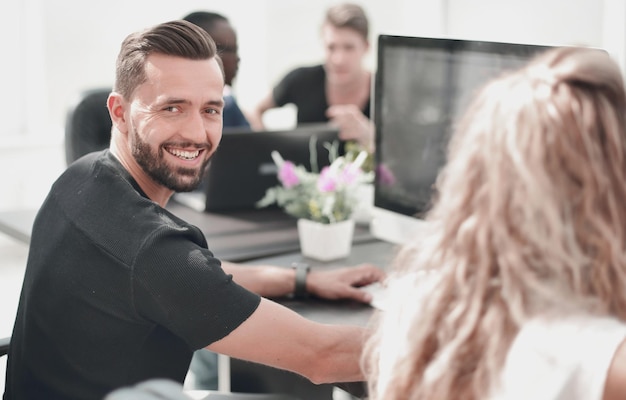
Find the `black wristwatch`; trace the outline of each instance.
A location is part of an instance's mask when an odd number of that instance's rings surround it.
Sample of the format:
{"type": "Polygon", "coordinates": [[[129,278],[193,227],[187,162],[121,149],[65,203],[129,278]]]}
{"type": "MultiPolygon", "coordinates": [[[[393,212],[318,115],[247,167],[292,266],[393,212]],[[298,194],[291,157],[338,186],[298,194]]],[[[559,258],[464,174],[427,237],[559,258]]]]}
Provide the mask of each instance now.
{"type": "Polygon", "coordinates": [[[295,270],[295,287],[293,295],[294,298],[304,298],[308,297],[308,293],[306,289],[306,281],[310,268],[309,264],[303,263],[293,263],[292,266],[295,270]]]}

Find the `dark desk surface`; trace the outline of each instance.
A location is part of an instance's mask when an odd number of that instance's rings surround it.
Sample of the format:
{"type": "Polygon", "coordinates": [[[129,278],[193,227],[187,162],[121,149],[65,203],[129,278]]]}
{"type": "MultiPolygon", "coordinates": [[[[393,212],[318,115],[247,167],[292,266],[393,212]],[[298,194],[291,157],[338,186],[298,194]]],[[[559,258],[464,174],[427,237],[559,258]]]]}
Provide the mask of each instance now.
{"type": "MultiPolygon", "coordinates": [[[[261,257],[268,257],[281,254],[300,251],[296,220],[277,209],[269,209],[242,211],[219,214],[200,212],[171,200],[167,208],[171,212],[201,229],[205,235],[211,251],[220,259],[236,262],[242,262],[261,257]]],[[[0,231],[28,244],[37,210],[0,211],[0,231]]],[[[367,227],[356,226],[354,236],[354,243],[361,243],[370,242],[375,240],[367,227]]]]}
{"type": "MultiPolygon", "coordinates": [[[[206,236],[209,247],[218,258],[235,262],[242,262],[263,257],[267,257],[300,251],[296,219],[277,209],[266,209],[220,213],[206,213],[197,211],[173,201],[168,205],[167,209],[176,215],[200,228],[206,236]]],[[[376,241],[369,231],[369,227],[355,226],[353,243],[364,243],[376,241]]]]}

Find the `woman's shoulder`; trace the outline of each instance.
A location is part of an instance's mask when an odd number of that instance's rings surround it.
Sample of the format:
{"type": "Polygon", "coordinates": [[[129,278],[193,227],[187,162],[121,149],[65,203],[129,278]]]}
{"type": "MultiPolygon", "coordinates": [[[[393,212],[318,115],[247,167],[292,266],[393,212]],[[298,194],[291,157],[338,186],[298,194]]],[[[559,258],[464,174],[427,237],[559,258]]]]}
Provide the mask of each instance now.
{"type": "Polygon", "coordinates": [[[509,350],[501,377],[501,383],[498,394],[492,400],[497,400],[529,398],[551,400],[602,399],[606,377],[617,349],[626,337],[626,323],[615,318],[589,315],[578,315],[556,318],[536,318],[523,325],[509,350]]]}
{"type": "Polygon", "coordinates": [[[534,318],[522,326],[513,344],[512,351],[517,346],[534,348],[543,352],[549,352],[569,358],[578,358],[576,353],[580,354],[585,349],[572,353],[567,351],[587,341],[605,340],[609,339],[613,342],[623,339],[626,334],[626,323],[613,317],[581,314],[561,317],[546,317],[534,318]]]}

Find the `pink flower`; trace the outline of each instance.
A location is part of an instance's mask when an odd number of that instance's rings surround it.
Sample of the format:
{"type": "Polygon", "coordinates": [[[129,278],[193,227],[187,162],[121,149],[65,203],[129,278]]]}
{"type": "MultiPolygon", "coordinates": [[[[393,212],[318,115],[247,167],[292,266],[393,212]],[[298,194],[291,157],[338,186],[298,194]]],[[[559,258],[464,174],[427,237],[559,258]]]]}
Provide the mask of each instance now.
{"type": "Polygon", "coordinates": [[[294,163],[290,161],[285,161],[280,169],[278,173],[278,179],[280,180],[284,187],[289,188],[293,187],[299,184],[299,179],[295,171],[296,168],[294,163]]]}
{"type": "Polygon", "coordinates": [[[395,184],[396,180],[395,176],[391,170],[384,164],[379,164],[376,170],[377,178],[381,184],[385,185],[386,186],[391,186],[395,184]]]}
{"type": "Polygon", "coordinates": [[[321,170],[320,175],[317,182],[317,187],[320,192],[331,192],[336,190],[337,184],[337,178],[333,170],[332,170],[327,166],[321,170]]]}

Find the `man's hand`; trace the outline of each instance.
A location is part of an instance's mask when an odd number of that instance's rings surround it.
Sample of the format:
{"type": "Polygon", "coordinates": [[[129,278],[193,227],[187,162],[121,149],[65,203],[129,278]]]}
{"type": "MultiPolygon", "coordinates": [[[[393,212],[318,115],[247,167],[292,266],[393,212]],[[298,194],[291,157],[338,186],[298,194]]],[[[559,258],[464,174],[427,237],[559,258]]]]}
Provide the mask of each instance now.
{"type": "Polygon", "coordinates": [[[350,104],[344,105],[335,105],[328,108],[326,114],[332,124],[336,125],[339,129],[339,138],[345,141],[350,140],[354,140],[361,144],[361,146],[369,151],[373,151],[373,144],[374,128],[373,124],[361,111],[356,105],[350,104]]]}
{"type": "Polygon", "coordinates": [[[306,284],[306,288],[309,293],[318,297],[332,300],[339,299],[352,299],[369,304],[372,296],[368,293],[359,289],[359,287],[380,281],[385,277],[384,271],[370,264],[362,264],[354,267],[345,267],[327,271],[311,270],[307,277],[306,284]]]}

